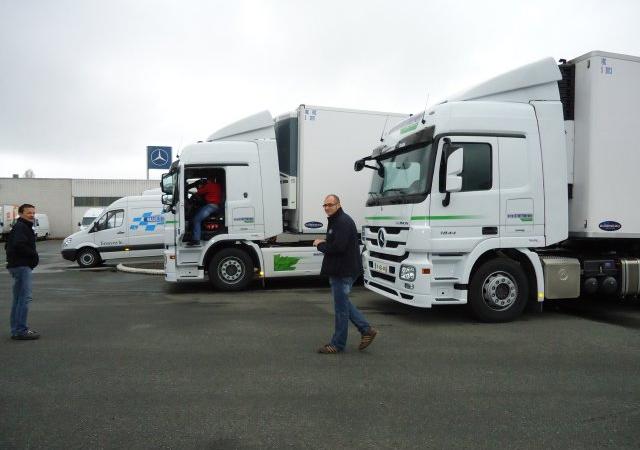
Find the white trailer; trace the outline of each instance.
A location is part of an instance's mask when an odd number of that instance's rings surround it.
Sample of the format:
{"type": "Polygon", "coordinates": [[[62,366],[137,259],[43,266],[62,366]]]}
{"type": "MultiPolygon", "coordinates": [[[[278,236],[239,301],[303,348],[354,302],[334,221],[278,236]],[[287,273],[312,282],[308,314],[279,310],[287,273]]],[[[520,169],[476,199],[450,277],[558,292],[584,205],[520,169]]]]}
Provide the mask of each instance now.
{"type": "Polygon", "coordinates": [[[520,315],[528,302],[540,308],[544,299],[577,298],[584,294],[635,296],[640,295],[640,223],[636,195],[640,187],[637,170],[640,165],[640,153],[635,135],[638,125],[637,106],[640,102],[640,58],[596,51],[557,65],[552,58],[529,64],[460,93],[394,127],[372,154],[356,162],[356,171],[368,166],[374,169],[363,235],[366,288],[399,302],[420,307],[469,303],[477,317],[486,321],[509,321],[520,315]]]}
{"type": "Polygon", "coordinates": [[[321,206],[325,195],[332,193],[340,196],[343,207],[356,221],[362,223],[369,178],[352,173],[353,161],[365,148],[369,148],[379,141],[384,131],[404,119],[408,115],[300,105],[296,110],[275,119],[266,111],[237,122],[213,134],[208,141],[187,146],[162,180],[167,218],[165,232],[165,279],[170,282],[204,279],[207,274],[213,286],[225,290],[238,290],[246,287],[256,274],[263,278],[319,274],[323,254],[311,245],[313,240],[326,232],[326,218],[321,206]],[[186,245],[191,237],[191,218],[195,212],[189,188],[196,180],[213,177],[223,184],[224,204],[220,212],[203,223],[203,246],[193,247],[186,245]]]}

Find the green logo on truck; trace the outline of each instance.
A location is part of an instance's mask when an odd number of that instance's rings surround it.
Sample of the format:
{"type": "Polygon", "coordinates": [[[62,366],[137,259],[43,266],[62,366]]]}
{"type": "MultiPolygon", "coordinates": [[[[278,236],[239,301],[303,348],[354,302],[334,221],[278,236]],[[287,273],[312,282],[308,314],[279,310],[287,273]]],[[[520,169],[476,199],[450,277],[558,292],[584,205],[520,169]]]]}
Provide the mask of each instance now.
{"type": "Polygon", "coordinates": [[[274,271],[292,271],[296,269],[296,265],[301,258],[300,257],[282,256],[278,254],[274,254],[274,271]]]}

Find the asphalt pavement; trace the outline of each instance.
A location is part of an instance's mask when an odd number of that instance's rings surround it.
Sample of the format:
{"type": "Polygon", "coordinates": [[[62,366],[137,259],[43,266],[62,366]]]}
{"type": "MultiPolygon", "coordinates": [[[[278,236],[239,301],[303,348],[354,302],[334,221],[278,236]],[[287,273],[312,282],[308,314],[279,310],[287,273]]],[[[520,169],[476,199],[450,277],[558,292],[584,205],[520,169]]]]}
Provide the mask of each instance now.
{"type": "MultiPolygon", "coordinates": [[[[314,351],[331,337],[333,314],[329,289],[323,279],[294,279],[255,283],[251,290],[238,293],[213,292],[207,283],[171,286],[160,276],[123,273],[110,266],[96,270],[80,270],[59,256],[60,240],[37,243],[43,261],[34,274],[34,297],[28,322],[43,335],[39,341],[13,341],[9,339],[10,277],[5,269],[0,274],[0,361],[0,449],[135,448],[210,449],[257,448],[462,448],[575,449],[598,448],[640,448],[640,305],[637,300],[607,302],[595,300],[550,303],[542,313],[528,313],[514,323],[485,325],[472,319],[464,307],[444,307],[422,310],[395,303],[357,286],[351,298],[381,333],[366,351],[357,351],[358,335],[352,326],[347,352],[336,355],[319,355],[314,351]]],[[[0,263],[4,268],[4,252],[0,252],[0,263]]]]}

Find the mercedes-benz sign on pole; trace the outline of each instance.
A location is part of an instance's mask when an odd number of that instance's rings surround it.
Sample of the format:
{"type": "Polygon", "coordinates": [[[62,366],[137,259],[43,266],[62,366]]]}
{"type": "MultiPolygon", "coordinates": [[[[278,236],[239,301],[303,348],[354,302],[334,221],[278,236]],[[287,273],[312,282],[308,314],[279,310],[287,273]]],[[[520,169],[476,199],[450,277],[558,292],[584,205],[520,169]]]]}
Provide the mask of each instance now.
{"type": "Polygon", "coordinates": [[[172,147],[162,146],[147,146],[147,169],[169,169],[172,161],[172,147]]]}

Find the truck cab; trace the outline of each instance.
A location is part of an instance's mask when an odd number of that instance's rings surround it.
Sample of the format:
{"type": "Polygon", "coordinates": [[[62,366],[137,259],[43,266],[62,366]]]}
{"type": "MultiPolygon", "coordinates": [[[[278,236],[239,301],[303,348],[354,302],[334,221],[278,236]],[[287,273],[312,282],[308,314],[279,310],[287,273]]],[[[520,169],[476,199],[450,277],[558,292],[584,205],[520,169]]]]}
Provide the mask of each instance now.
{"type": "Polygon", "coordinates": [[[205,142],[194,144],[183,149],[180,158],[162,178],[163,201],[167,213],[171,215],[165,236],[165,242],[169,248],[165,253],[166,280],[189,279],[203,279],[205,271],[209,272],[213,283],[225,288],[242,289],[253,279],[254,267],[259,267],[255,241],[261,241],[282,232],[282,214],[265,214],[265,211],[281,211],[277,151],[272,117],[266,112],[247,120],[244,125],[248,128],[261,130],[260,138],[248,140],[246,134],[238,133],[239,128],[222,130],[205,142]],[[222,184],[223,200],[220,211],[203,222],[203,246],[189,247],[193,225],[193,218],[199,206],[195,204],[193,183],[204,178],[215,178],[222,184]]]}
{"type": "Polygon", "coordinates": [[[543,294],[540,259],[530,251],[557,243],[567,238],[567,169],[563,115],[557,84],[562,77],[556,63],[550,58],[507,74],[471,89],[408,119],[391,130],[380,147],[356,163],[356,169],[372,168],[372,181],[367,202],[366,224],[363,229],[365,285],[368,289],[400,302],[420,307],[471,302],[478,316],[491,321],[511,320],[522,312],[527,302],[543,294]]]}

